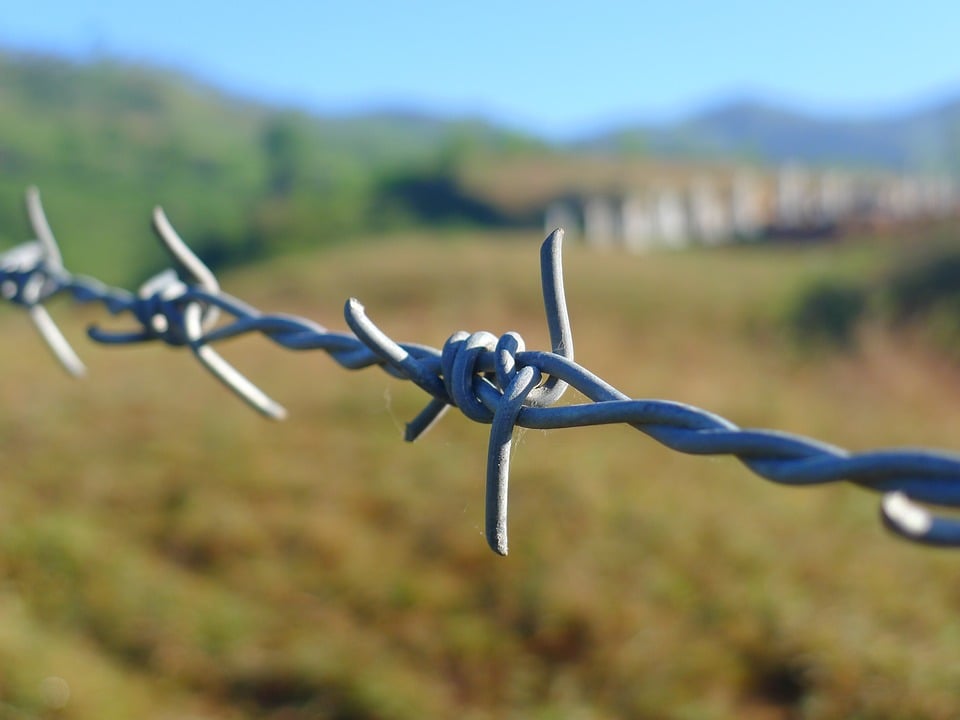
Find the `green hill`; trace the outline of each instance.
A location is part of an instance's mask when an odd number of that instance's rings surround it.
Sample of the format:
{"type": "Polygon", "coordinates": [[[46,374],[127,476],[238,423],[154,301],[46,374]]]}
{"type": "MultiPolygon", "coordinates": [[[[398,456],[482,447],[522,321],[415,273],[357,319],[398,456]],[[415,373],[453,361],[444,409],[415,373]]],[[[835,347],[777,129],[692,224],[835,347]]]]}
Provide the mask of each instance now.
{"type": "Polygon", "coordinates": [[[149,235],[148,220],[153,205],[161,204],[182,234],[207,261],[218,267],[408,227],[537,226],[544,198],[589,183],[603,187],[623,177],[665,176],[728,161],[842,163],[899,169],[958,171],[958,104],[949,102],[897,118],[832,122],[758,103],[736,103],[671,126],[628,129],[559,148],[477,119],[449,119],[389,110],[349,116],[319,116],[292,109],[277,108],[226,95],[178,73],[105,61],[79,63],[53,58],[0,52],[0,244],[9,245],[27,239],[21,194],[29,184],[39,185],[69,268],[115,283],[133,284],[164,266],[165,260],[149,235]]]}
{"type": "Polygon", "coordinates": [[[142,276],[160,256],[145,238],[151,206],[162,203],[178,223],[201,235],[215,231],[226,236],[240,233],[245,224],[238,209],[251,201],[263,174],[263,161],[256,151],[256,136],[267,114],[261,109],[210,94],[180,77],[107,63],[83,66],[52,59],[0,56],[0,231],[8,243],[25,239],[21,200],[25,185],[38,184],[45,196],[48,212],[62,243],[69,266],[80,272],[96,273],[108,279],[129,281],[133,275],[142,276]]]}
{"type": "Polygon", "coordinates": [[[80,64],[52,58],[0,54],[0,240],[7,244],[27,239],[21,204],[24,187],[34,183],[42,189],[53,227],[61,240],[69,268],[114,282],[130,282],[151,273],[164,262],[146,233],[151,206],[161,204],[182,233],[205,258],[216,264],[266,256],[288,249],[339,241],[365,231],[435,220],[409,201],[424,181],[426,188],[446,187],[450,199],[439,220],[474,222],[476,216],[458,214],[455,168],[463,159],[482,150],[507,151],[536,143],[475,120],[449,121],[409,114],[384,113],[353,117],[316,117],[292,110],[272,108],[224,95],[178,74],[106,61],[80,64]]]}

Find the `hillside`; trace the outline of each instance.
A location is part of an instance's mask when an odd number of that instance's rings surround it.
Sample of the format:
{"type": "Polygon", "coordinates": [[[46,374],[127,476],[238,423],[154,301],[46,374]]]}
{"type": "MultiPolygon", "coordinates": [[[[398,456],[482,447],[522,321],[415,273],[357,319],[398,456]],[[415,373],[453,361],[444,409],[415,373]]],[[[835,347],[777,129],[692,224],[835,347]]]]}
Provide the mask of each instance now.
{"type": "Polygon", "coordinates": [[[581,143],[581,148],[610,152],[636,150],[656,156],[723,159],[738,158],[767,163],[797,162],[810,165],[835,165],[909,171],[960,174],[960,99],[950,99],[895,117],[832,118],[820,117],[762,102],[742,101],[721,105],[677,123],[664,126],[641,126],[617,129],[581,143]]]}
{"type": "Polygon", "coordinates": [[[602,189],[639,178],[684,178],[733,162],[774,165],[785,161],[960,172],[960,102],[949,102],[897,118],[833,122],[759,103],[737,103],[704,113],[674,126],[629,128],[569,146],[553,146],[475,118],[449,119],[390,109],[350,116],[316,116],[290,108],[275,108],[227,95],[174,72],[107,62],[75,63],[60,59],[0,53],[0,244],[9,245],[26,239],[21,197],[26,185],[38,184],[71,269],[129,285],[144,279],[164,263],[158,246],[148,236],[148,218],[153,205],[162,204],[177,227],[207,261],[219,268],[279,254],[412,227],[538,227],[544,203],[553,195],[590,184],[602,189]]]}
{"type": "Polygon", "coordinates": [[[166,205],[173,216],[200,232],[238,233],[242,225],[232,202],[249,202],[263,170],[256,149],[256,135],[265,113],[256,107],[217,97],[177,76],[106,63],[84,67],[50,59],[0,56],[0,232],[10,242],[24,239],[22,193],[27,184],[38,184],[46,196],[51,219],[60,236],[69,264],[80,272],[105,272],[111,278],[129,280],[132,274],[143,275],[150,263],[160,257],[145,239],[150,209],[156,202],[166,205]]]}
{"type": "Polygon", "coordinates": [[[361,117],[313,117],[292,109],[272,108],[225,95],[178,74],[108,62],[78,64],[52,58],[0,54],[0,239],[7,244],[25,240],[21,195],[28,184],[39,184],[71,269],[125,282],[150,274],[161,261],[159,252],[147,238],[148,216],[154,204],[162,204],[181,231],[214,264],[270,255],[287,248],[336,242],[379,227],[424,221],[397,191],[420,177],[444,179],[443,173],[470,153],[523,147],[528,141],[475,120],[451,121],[400,113],[373,114],[361,117]]]}

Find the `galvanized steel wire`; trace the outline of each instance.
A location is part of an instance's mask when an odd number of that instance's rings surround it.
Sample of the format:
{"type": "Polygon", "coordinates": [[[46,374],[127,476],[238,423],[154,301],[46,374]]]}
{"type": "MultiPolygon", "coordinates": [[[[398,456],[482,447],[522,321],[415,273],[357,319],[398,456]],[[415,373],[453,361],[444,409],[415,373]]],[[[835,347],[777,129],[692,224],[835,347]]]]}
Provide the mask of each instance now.
{"type": "Polygon", "coordinates": [[[155,341],[188,348],[211,373],[256,410],[271,418],[284,418],[285,410],[216,353],[214,343],[254,332],[289,350],[323,350],[346,370],[378,366],[392,376],[413,382],[431,397],[426,406],[406,427],[406,440],[416,440],[452,406],[474,421],[491,425],[487,458],[485,534],[491,549],[504,556],[508,550],[507,516],[511,438],[515,427],[549,429],[625,423],[677,452],[700,455],[732,455],[765,480],[788,485],[813,485],[845,481],[882,494],[880,515],[887,528],[910,540],[931,545],[960,547],[960,520],[934,514],[916,503],[952,508],[960,506],[960,454],[924,449],[889,449],[856,453],[802,436],[765,429],[744,429],[713,413],[679,402],[631,398],[574,361],[573,340],[565,301],[561,259],[562,230],[554,231],[542,245],[540,263],[546,317],[552,346],[551,351],[528,351],[520,335],[510,332],[498,337],[486,332],[452,334],[441,349],[395,341],[369,318],[357,299],[347,300],[343,313],[352,334],[332,331],[310,320],[292,315],[265,313],[223,292],[211,271],[190,251],[159,208],[154,211],[154,229],[173,259],[175,267],[156,275],[134,293],[67,272],[35,188],[27,191],[27,212],[36,239],[0,254],[0,295],[25,308],[55,355],[72,375],[83,375],[84,367],[47,312],[43,303],[64,294],[79,303],[100,303],[113,315],[130,315],[136,325],[128,332],[109,332],[94,326],[87,331],[93,341],[118,345],[155,341]],[[591,402],[556,405],[568,386],[576,389],[591,402]]]}

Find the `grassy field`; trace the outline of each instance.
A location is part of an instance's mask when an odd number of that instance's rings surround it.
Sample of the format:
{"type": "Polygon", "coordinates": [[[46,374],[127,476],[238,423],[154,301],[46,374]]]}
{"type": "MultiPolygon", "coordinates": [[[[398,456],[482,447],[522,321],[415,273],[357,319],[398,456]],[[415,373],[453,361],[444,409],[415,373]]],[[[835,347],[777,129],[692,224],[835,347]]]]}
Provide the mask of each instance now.
{"type": "MultiPolygon", "coordinates": [[[[11,310],[0,316],[4,480],[0,487],[0,718],[270,718],[274,719],[547,718],[954,718],[960,716],[960,585],[956,554],[913,546],[888,535],[877,522],[877,496],[852,487],[784,488],[758,480],[732,459],[683,457],[624,427],[517,433],[511,495],[511,555],[504,560],[488,550],[482,535],[486,428],[453,413],[414,446],[401,442],[402,426],[425,400],[421,392],[374,369],[349,374],[320,353],[288,353],[261,339],[240,339],[219,350],[291,411],[287,423],[262,421],[210,379],[186,352],[159,347],[101,348],[82,339],[87,321],[124,326],[96,310],[62,306],[50,308],[91,367],[86,382],[68,380],[49,360],[25,318],[11,310]]],[[[633,397],[667,398],[702,406],[743,425],[793,431],[854,449],[894,446],[955,447],[960,433],[960,371],[910,336],[868,326],[853,353],[804,352],[782,331],[782,312],[811,279],[870,275],[887,263],[887,252],[860,245],[748,248],[637,257],[566,249],[567,291],[579,361],[633,397]]],[[[397,339],[439,346],[454,330],[520,331],[530,348],[548,346],[538,290],[537,237],[526,236],[399,238],[281,260],[223,278],[224,288],[265,310],[297,313],[341,330],[344,298],[359,296],[374,319],[397,339]]]]}

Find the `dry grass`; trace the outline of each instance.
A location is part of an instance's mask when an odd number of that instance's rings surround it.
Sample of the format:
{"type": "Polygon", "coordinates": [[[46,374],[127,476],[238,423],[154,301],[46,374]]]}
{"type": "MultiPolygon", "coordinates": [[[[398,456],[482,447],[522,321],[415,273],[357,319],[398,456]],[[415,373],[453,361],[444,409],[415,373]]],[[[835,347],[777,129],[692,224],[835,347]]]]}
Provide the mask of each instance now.
{"type": "MultiPolygon", "coordinates": [[[[60,377],[19,315],[0,318],[8,352],[2,354],[4,484],[0,488],[0,717],[125,718],[621,718],[950,718],[960,716],[960,598],[955,555],[907,545],[885,534],[876,521],[877,497],[850,487],[786,489],[757,480],[733,460],[680,457],[628,428],[519,432],[513,469],[510,558],[493,556],[482,539],[482,481],[487,429],[454,414],[414,446],[401,443],[399,427],[424,401],[419,391],[374,369],[348,374],[319,353],[288,354],[261,340],[245,339],[221,350],[292,411],[287,424],[266,423],[230,397],[185,355],[164,348],[102,349],[77,339],[92,372],[84,384],[60,377]]],[[[666,397],[706,407],[744,425],[796,431],[855,449],[894,445],[950,446],[958,438],[960,373],[917,344],[871,330],[854,356],[801,356],[776,330],[778,310],[811,276],[867,272],[881,260],[860,248],[761,249],[633,257],[568,249],[566,269],[579,360],[634,397],[666,397]]],[[[340,309],[347,295],[358,295],[374,319],[399,339],[438,345],[456,329],[519,330],[532,348],[547,345],[538,296],[534,237],[460,238],[360,245],[312,258],[290,258],[225,279],[226,288],[266,310],[294,312],[343,330],[340,309]]],[[[54,308],[71,335],[96,313],[54,308]]]]}

